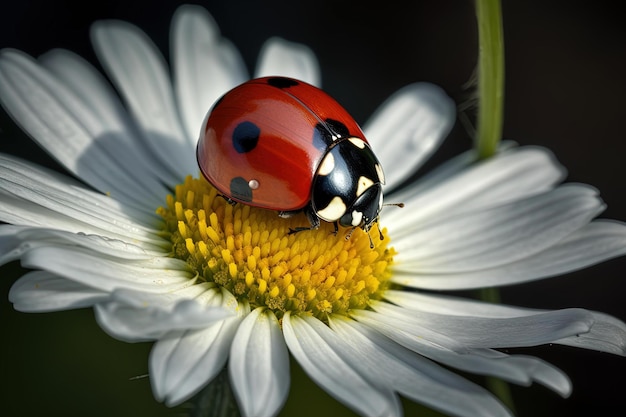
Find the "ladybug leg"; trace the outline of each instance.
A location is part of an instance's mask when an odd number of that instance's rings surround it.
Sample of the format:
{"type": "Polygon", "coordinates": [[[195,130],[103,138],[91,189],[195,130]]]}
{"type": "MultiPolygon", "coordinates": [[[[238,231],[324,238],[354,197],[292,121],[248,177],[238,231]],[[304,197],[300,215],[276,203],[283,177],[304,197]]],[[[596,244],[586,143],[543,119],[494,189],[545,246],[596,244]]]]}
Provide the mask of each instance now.
{"type": "Polygon", "coordinates": [[[297,210],[295,211],[279,211],[278,214],[279,217],[286,219],[293,217],[293,216],[301,211],[302,210],[297,210]]]}
{"type": "Polygon", "coordinates": [[[305,213],[309,222],[311,226],[310,229],[315,229],[319,228],[320,224],[320,220],[319,218],[311,208],[309,205],[305,210],[305,213]]]}
{"type": "Polygon", "coordinates": [[[222,198],[226,200],[226,201],[229,205],[233,206],[237,204],[237,202],[224,195],[221,194],[217,194],[217,196],[222,198]]]}
{"type": "Polygon", "coordinates": [[[376,225],[379,233],[379,236],[381,241],[384,240],[384,236],[380,227],[379,219],[377,217],[376,221],[376,225]]]}
{"type": "MultiPolygon", "coordinates": [[[[306,207],[304,211],[310,224],[310,227],[302,227],[290,228],[289,234],[293,234],[301,231],[308,230],[314,230],[319,228],[320,224],[320,220],[310,207],[306,207]]],[[[284,212],[280,212],[281,217],[285,217],[284,212]]],[[[291,212],[286,212],[287,213],[293,213],[291,212]]]]}

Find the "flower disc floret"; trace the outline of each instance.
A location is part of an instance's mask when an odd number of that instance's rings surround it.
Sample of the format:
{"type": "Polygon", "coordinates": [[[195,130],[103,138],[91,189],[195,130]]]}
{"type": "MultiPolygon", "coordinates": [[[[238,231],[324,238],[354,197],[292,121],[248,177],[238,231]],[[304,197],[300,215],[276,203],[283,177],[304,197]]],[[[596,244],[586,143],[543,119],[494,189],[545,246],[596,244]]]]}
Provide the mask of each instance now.
{"type": "Polygon", "coordinates": [[[241,301],[248,301],[252,308],[264,306],[272,310],[280,318],[287,311],[296,314],[305,312],[325,321],[328,314],[347,314],[349,310],[366,308],[370,299],[380,299],[382,292],[389,287],[391,274],[389,267],[394,254],[394,249],[388,247],[389,239],[384,229],[381,236],[373,231],[369,235],[361,229],[341,229],[335,234],[333,225],[325,222],[316,230],[304,230],[293,234],[289,230],[308,225],[308,220],[303,213],[287,219],[279,217],[275,211],[261,209],[242,204],[231,205],[203,178],[196,179],[188,176],[183,184],[177,186],[174,195],[167,195],[166,207],[160,207],[157,211],[165,220],[164,229],[172,244],[172,256],[185,260],[197,274],[198,282],[212,282],[227,289],[241,301]]]}

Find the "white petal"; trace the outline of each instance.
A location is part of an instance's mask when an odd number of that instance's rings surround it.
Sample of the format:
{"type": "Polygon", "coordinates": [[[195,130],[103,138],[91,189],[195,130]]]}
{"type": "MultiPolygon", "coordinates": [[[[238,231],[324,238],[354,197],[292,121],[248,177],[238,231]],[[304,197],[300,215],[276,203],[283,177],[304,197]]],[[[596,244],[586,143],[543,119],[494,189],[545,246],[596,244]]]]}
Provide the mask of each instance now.
{"type": "Polygon", "coordinates": [[[120,240],[115,240],[96,235],[89,235],[49,229],[7,225],[0,225],[0,265],[19,259],[27,252],[35,248],[48,246],[59,247],[79,247],[100,253],[106,256],[124,259],[149,259],[159,254],[152,251],[150,252],[143,248],[120,240]]]}
{"type": "Polygon", "coordinates": [[[425,186],[420,186],[420,182],[404,189],[397,194],[393,194],[394,201],[405,202],[405,210],[389,210],[385,212],[384,221],[392,234],[409,226],[428,222],[438,218],[474,211],[509,202],[550,189],[563,178],[565,172],[555,160],[552,154],[543,148],[533,147],[507,149],[488,160],[481,161],[461,170],[453,171],[452,175],[436,176],[434,181],[428,177],[425,181],[425,186]],[[411,211],[411,216],[406,216],[405,211],[411,211]]]}
{"type": "Polygon", "coordinates": [[[231,42],[220,35],[218,26],[212,16],[203,7],[192,5],[183,5],[178,8],[173,18],[171,35],[173,71],[179,108],[186,131],[188,137],[197,139],[204,118],[214,102],[227,91],[248,79],[248,75],[245,64],[237,49],[231,42]]]}
{"type": "Polygon", "coordinates": [[[272,311],[257,308],[248,315],[242,322],[239,327],[232,343],[229,362],[229,373],[240,410],[243,416],[275,416],[279,412],[287,398],[290,384],[289,363],[289,355],[279,323],[272,311]]]}
{"type": "MultiPolygon", "coordinates": [[[[0,176],[4,188],[5,180],[19,185],[31,187],[36,185],[41,189],[61,198],[76,200],[75,204],[79,210],[83,210],[94,215],[105,217],[112,212],[121,218],[115,221],[124,225],[128,223],[136,223],[131,228],[150,230],[154,229],[154,220],[159,218],[154,212],[155,208],[151,206],[149,214],[145,208],[138,210],[107,195],[96,192],[70,177],[17,157],[0,153],[0,176]],[[136,222],[144,222],[143,226],[138,226],[136,222]]],[[[14,194],[16,190],[5,188],[5,193],[14,194]]]]}
{"type": "Polygon", "coordinates": [[[433,344],[421,337],[405,331],[393,325],[393,320],[382,320],[374,314],[359,314],[363,312],[355,312],[354,317],[359,321],[375,329],[405,347],[419,354],[446,365],[464,371],[482,375],[494,376],[510,382],[526,386],[535,381],[544,385],[565,397],[571,393],[571,384],[566,374],[549,364],[536,358],[518,355],[509,356],[489,349],[471,349],[461,352],[456,352],[433,344]]]}
{"type": "Polygon", "coordinates": [[[150,376],[154,394],[158,401],[163,401],[169,406],[175,406],[185,401],[197,393],[223,369],[228,358],[228,352],[236,327],[236,319],[230,319],[205,329],[188,331],[178,336],[174,334],[155,343],[150,356],[150,376]]]}
{"type": "Polygon", "coordinates": [[[439,293],[433,294],[413,291],[393,290],[387,290],[384,294],[384,299],[392,303],[407,309],[456,316],[467,315],[479,317],[505,318],[536,314],[536,313],[548,311],[542,310],[510,306],[502,304],[490,303],[483,301],[457,297],[439,293]]]}
{"type": "Polygon", "coordinates": [[[24,254],[22,258],[22,265],[27,268],[46,270],[55,274],[104,291],[113,291],[118,288],[133,289],[147,292],[160,293],[183,288],[192,284],[193,272],[187,271],[188,265],[183,261],[164,257],[160,257],[137,261],[120,260],[106,257],[100,254],[70,247],[42,247],[32,249],[24,254]]]}
{"type": "Polygon", "coordinates": [[[319,66],[316,56],[311,49],[302,44],[290,42],[278,37],[274,37],[267,40],[262,47],[259,57],[255,74],[255,78],[258,77],[277,75],[294,78],[316,86],[321,86],[321,78],[319,66]]]}
{"type": "Polygon", "coordinates": [[[499,351],[491,349],[473,349],[471,353],[477,357],[481,357],[492,364],[497,364],[502,362],[503,366],[498,370],[493,366],[484,366],[476,373],[486,375],[496,375],[507,368],[511,369],[513,373],[521,374],[521,380],[516,380],[507,376],[501,376],[502,379],[525,386],[531,385],[531,383],[536,382],[550,389],[565,398],[570,397],[572,390],[572,385],[571,381],[566,373],[549,363],[539,358],[525,355],[509,355],[499,351]]]}
{"type": "Polygon", "coordinates": [[[626,323],[612,316],[599,312],[592,311],[594,322],[592,327],[589,332],[554,341],[554,343],[572,346],[626,356],[626,323]]]}
{"type": "Polygon", "coordinates": [[[314,318],[293,316],[287,313],[283,319],[283,330],[287,345],[292,354],[307,373],[318,385],[336,399],[363,416],[400,416],[401,412],[397,396],[389,388],[378,384],[360,374],[338,354],[337,345],[342,342],[335,333],[320,321],[314,318]]]}
{"type": "Polygon", "coordinates": [[[509,416],[510,414],[488,391],[456,374],[445,369],[406,349],[368,327],[343,317],[332,317],[331,327],[345,343],[350,353],[348,357],[365,368],[380,381],[390,386],[404,396],[450,415],[461,416],[509,416]]]}
{"type": "MultiPolygon", "coordinates": [[[[163,294],[151,294],[143,292],[119,289],[112,292],[109,301],[95,306],[94,310],[96,318],[100,326],[112,336],[120,340],[131,342],[157,340],[172,331],[205,328],[233,316],[232,312],[218,307],[208,306],[190,298],[184,298],[175,293],[163,294]]],[[[204,291],[197,285],[198,290],[204,291]]]]}
{"type": "MultiPolygon", "coordinates": [[[[106,192],[140,207],[142,200],[151,196],[140,185],[128,179],[133,177],[126,169],[128,165],[109,152],[116,147],[108,135],[108,128],[91,110],[82,99],[30,57],[18,51],[4,49],[0,54],[0,95],[7,110],[16,120],[44,149],[50,153],[70,171],[102,192],[106,192]]],[[[154,193],[151,200],[156,204],[157,198],[154,193]]]]}
{"type": "Polygon", "coordinates": [[[155,150],[160,158],[175,175],[182,180],[186,175],[195,173],[197,164],[194,151],[197,138],[186,136],[175,106],[174,96],[165,60],[157,48],[141,30],[129,23],[113,20],[96,22],[92,27],[91,33],[95,51],[107,73],[119,91],[144,134],[152,143],[155,150]]]}
{"type": "Polygon", "coordinates": [[[99,302],[105,301],[109,297],[108,293],[84,285],[80,283],[56,276],[44,271],[33,271],[24,275],[14,283],[10,290],[8,297],[16,310],[24,312],[49,312],[90,307],[99,302]]]}
{"type": "Polygon", "coordinates": [[[83,237],[75,237],[82,240],[84,246],[89,246],[86,239],[92,239],[92,243],[105,244],[95,249],[102,249],[102,253],[106,253],[114,247],[120,248],[125,245],[131,251],[127,255],[135,255],[142,250],[153,255],[162,255],[167,252],[165,241],[145,236],[138,238],[132,233],[124,233],[120,231],[113,233],[109,230],[100,229],[96,226],[90,225],[86,222],[77,221],[72,218],[59,213],[13,197],[3,196],[0,206],[0,218],[4,221],[18,225],[31,225],[44,228],[48,227],[71,233],[83,234],[83,237]]]}
{"type": "MultiPolygon", "coordinates": [[[[92,234],[100,236],[104,239],[112,239],[122,241],[130,241],[143,248],[161,253],[167,252],[162,249],[165,245],[165,241],[161,239],[157,240],[153,237],[146,236],[136,239],[133,233],[113,233],[109,230],[100,229],[95,225],[91,225],[86,222],[80,221],[54,210],[42,207],[29,201],[25,201],[11,196],[0,194],[2,197],[0,200],[0,219],[5,222],[17,225],[56,229],[74,233],[92,234]]],[[[73,208],[68,210],[69,214],[72,215],[73,208]]],[[[88,220],[88,215],[84,217],[88,220]]],[[[96,219],[94,216],[90,219],[96,219]]]]}
{"type": "MultiPolygon", "coordinates": [[[[438,294],[430,294],[404,291],[388,290],[385,294],[385,299],[395,304],[411,310],[422,311],[453,316],[458,316],[462,315],[480,317],[507,318],[544,313],[549,310],[543,310],[517,307],[438,294]]],[[[626,323],[614,317],[601,313],[589,311],[593,318],[593,323],[590,331],[555,341],[551,343],[568,345],[626,356],[626,323]]]]}
{"type": "Polygon", "coordinates": [[[4,195],[0,202],[0,219],[16,224],[51,227],[72,231],[100,234],[113,238],[126,238],[163,246],[163,239],[156,236],[154,228],[156,215],[141,214],[110,198],[87,189],[66,176],[13,157],[0,154],[0,195],[4,195]],[[137,219],[145,223],[140,224],[137,219]],[[52,224],[56,220],[57,224],[52,224]]]}
{"type": "Polygon", "coordinates": [[[423,273],[450,273],[490,268],[532,256],[545,250],[565,237],[586,225],[605,208],[595,189],[579,184],[569,184],[537,196],[513,203],[445,219],[424,227],[408,228],[394,235],[394,246],[398,252],[396,269],[404,271],[413,271],[418,270],[423,273]]]}
{"type": "Polygon", "coordinates": [[[439,87],[428,83],[415,83],[401,89],[395,93],[384,102],[364,126],[364,132],[381,162],[386,176],[386,188],[391,189],[398,185],[418,169],[423,163],[437,148],[450,131],[455,122],[456,108],[454,101],[439,87]]]}
{"type": "MultiPolygon", "coordinates": [[[[419,194],[444,182],[458,175],[466,170],[479,159],[477,153],[474,149],[470,149],[446,160],[439,165],[425,173],[408,186],[392,192],[391,194],[395,197],[403,196],[407,198],[415,194],[419,194]]],[[[511,152],[517,148],[518,144],[512,141],[502,141],[498,148],[498,154],[502,154],[506,152],[511,152]]],[[[510,193],[516,194],[518,190],[509,190],[510,193]]]]}
{"type": "MultiPolygon", "coordinates": [[[[171,406],[177,405],[188,399],[199,391],[223,369],[226,363],[234,335],[244,313],[239,316],[230,318],[204,329],[186,331],[182,333],[176,331],[155,343],[150,355],[150,377],[154,394],[159,401],[165,401],[166,405],[171,406]]],[[[230,303],[231,294],[228,301],[224,299],[218,305],[225,307],[230,303]]]]}
{"type": "Polygon", "coordinates": [[[421,274],[417,272],[403,272],[399,271],[391,278],[394,282],[401,285],[425,289],[449,290],[454,289],[467,289],[515,284],[554,276],[581,269],[626,254],[626,224],[612,221],[596,220],[550,248],[529,258],[498,267],[476,271],[445,274],[421,274]]]}
{"type": "MultiPolygon", "coordinates": [[[[439,334],[453,335],[455,342],[460,343],[463,347],[480,348],[528,347],[552,342],[558,339],[588,332],[593,325],[594,320],[590,312],[582,309],[569,309],[541,312],[531,315],[525,314],[518,317],[497,318],[485,317],[474,317],[467,315],[455,316],[425,312],[418,312],[393,305],[387,302],[371,301],[371,305],[378,314],[376,319],[402,329],[408,332],[427,338],[422,332],[422,328],[435,328],[439,334]]],[[[362,314],[376,314],[369,311],[362,314]]]]}
{"type": "MultiPolygon", "coordinates": [[[[128,174],[133,183],[139,184],[138,189],[142,188],[160,198],[167,193],[163,183],[172,185],[176,184],[176,179],[161,168],[161,163],[150,149],[150,143],[140,133],[108,81],[89,63],[79,56],[67,50],[55,49],[39,57],[41,64],[50,71],[79,97],[82,105],[89,109],[98,125],[94,126],[91,131],[93,136],[97,142],[98,147],[94,146],[94,150],[105,152],[119,164],[128,174]]],[[[84,158],[91,157],[92,150],[84,158]]]]}
{"type": "MultiPolygon", "coordinates": [[[[426,320],[411,317],[411,313],[415,314],[415,312],[403,309],[395,314],[386,315],[377,311],[363,310],[356,310],[350,314],[352,317],[359,321],[370,324],[375,323],[379,325],[389,326],[411,335],[419,335],[420,342],[430,346],[434,346],[458,352],[465,352],[469,351],[469,347],[465,344],[463,340],[459,340],[454,333],[438,328],[426,320]]],[[[386,308],[391,309],[393,307],[388,303],[371,303],[384,312],[386,308]]]]}

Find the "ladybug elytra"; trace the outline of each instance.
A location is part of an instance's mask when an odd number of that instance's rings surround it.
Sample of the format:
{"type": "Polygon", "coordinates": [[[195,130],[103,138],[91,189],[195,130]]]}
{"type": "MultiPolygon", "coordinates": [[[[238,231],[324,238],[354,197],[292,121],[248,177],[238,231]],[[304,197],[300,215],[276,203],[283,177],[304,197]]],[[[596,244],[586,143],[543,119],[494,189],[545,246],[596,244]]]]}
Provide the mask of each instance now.
{"type": "Polygon", "coordinates": [[[288,217],[294,213],[304,210],[311,226],[297,229],[317,229],[321,220],[345,227],[360,227],[367,232],[377,220],[382,206],[384,177],[381,165],[371,149],[360,127],[341,105],[320,89],[301,81],[284,77],[264,77],[248,81],[229,91],[215,103],[205,119],[197,147],[197,158],[202,174],[228,201],[278,211],[281,216],[288,217]]]}

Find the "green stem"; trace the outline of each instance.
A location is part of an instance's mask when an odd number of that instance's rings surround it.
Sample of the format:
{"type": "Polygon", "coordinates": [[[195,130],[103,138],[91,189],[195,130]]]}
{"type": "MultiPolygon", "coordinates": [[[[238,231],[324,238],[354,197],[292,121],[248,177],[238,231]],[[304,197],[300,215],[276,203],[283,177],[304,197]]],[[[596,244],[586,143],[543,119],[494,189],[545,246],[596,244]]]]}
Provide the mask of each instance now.
{"type": "MultiPolygon", "coordinates": [[[[478,112],[475,145],[479,158],[484,159],[493,156],[496,152],[502,135],[504,91],[504,49],[501,10],[500,0],[476,0],[476,10],[479,40],[478,82],[478,112]]],[[[487,388],[503,402],[509,408],[514,412],[514,401],[508,384],[500,379],[492,377],[487,377],[486,382],[487,388]]],[[[485,301],[495,303],[500,303],[500,294],[498,288],[485,288],[480,291],[480,298],[485,301]]]]}
{"type": "Polygon", "coordinates": [[[502,135],[504,88],[504,48],[500,0],[476,0],[476,10],[478,26],[479,51],[478,72],[478,98],[479,102],[475,146],[481,159],[487,158],[495,154],[502,135]]]}
{"type": "Polygon", "coordinates": [[[499,379],[492,377],[488,377],[486,380],[486,385],[487,389],[493,393],[511,412],[515,412],[514,402],[510,387],[507,383],[499,379]]]}

